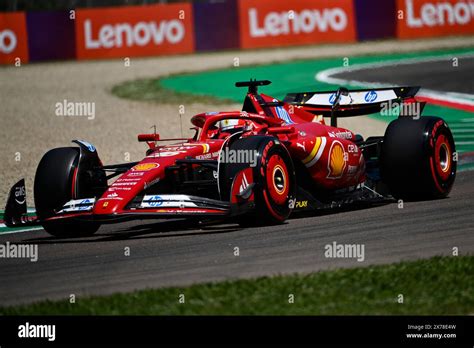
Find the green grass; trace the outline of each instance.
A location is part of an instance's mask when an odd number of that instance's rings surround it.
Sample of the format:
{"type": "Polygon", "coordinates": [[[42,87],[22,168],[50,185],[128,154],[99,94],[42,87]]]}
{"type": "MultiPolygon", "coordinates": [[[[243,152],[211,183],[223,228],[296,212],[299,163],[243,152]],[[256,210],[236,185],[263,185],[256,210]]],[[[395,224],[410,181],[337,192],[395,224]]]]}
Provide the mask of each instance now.
{"type": "Polygon", "coordinates": [[[177,91],[163,87],[159,79],[149,78],[151,79],[141,79],[125,82],[115,86],[111,89],[113,94],[121,98],[143,101],[154,102],[164,104],[175,104],[198,103],[202,103],[218,105],[234,103],[232,100],[224,98],[220,98],[207,95],[197,95],[189,93],[177,91]]]}
{"type": "Polygon", "coordinates": [[[319,272],[307,275],[298,275],[267,277],[250,280],[243,280],[204,284],[181,288],[150,289],[123,294],[85,298],[78,297],[75,304],[70,304],[67,299],[57,302],[44,302],[20,307],[0,308],[0,314],[7,315],[78,315],[82,314],[105,315],[342,315],[395,314],[428,315],[470,314],[474,313],[474,256],[461,256],[457,257],[435,257],[431,259],[387,265],[319,272]],[[185,294],[185,303],[181,305],[178,301],[179,294],[185,294]],[[404,304],[397,303],[398,294],[404,294],[404,304]],[[292,305],[288,301],[289,294],[294,294],[295,301],[292,305]]]}

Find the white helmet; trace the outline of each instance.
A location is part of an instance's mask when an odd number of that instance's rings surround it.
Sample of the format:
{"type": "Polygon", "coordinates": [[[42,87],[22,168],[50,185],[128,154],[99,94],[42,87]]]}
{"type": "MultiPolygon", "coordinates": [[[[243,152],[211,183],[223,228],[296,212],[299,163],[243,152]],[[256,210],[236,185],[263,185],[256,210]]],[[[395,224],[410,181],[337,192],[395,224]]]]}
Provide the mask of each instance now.
{"type": "Polygon", "coordinates": [[[236,129],[243,128],[245,125],[245,120],[239,119],[227,119],[217,122],[217,126],[221,132],[228,132],[236,129]]]}

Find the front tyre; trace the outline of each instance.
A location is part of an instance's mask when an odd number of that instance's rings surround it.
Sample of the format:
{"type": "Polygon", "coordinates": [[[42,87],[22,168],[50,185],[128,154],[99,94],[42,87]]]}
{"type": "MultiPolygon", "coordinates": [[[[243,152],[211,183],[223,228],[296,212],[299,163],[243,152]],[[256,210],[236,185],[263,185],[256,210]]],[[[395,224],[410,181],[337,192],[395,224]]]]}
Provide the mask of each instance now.
{"type": "Polygon", "coordinates": [[[385,133],[380,160],[381,160],[381,173],[382,179],[388,186],[393,196],[398,198],[415,200],[445,198],[449,193],[456,177],[455,144],[452,134],[445,121],[441,118],[425,116],[417,120],[410,117],[403,117],[391,122],[385,133]]]}
{"type": "MultiPolygon", "coordinates": [[[[254,136],[251,137],[239,139],[231,144],[230,149],[236,151],[253,151],[256,155],[256,161],[252,171],[255,184],[254,190],[255,206],[255,211],[251,213],[244,215],[239,219],[239,224],[245,227],[249,226],[270,225],[283,223],[289,216],[293,210],[294,200],[296,196],[296,182],[294,166],[290,156],[286,148],[276,138],[267,136],[254,136]]],[[[228,185],[223,185],[222,189],[230,192],[230,183],[239,171],[250,166],[248,164],[224,164],[222,175],[228,180],[228,185]]]]}
{"type": "MultiPolygon", "coordinates": [[[[49,218],[55,215],[57,210],[61,208],[64,204],[72,199],[72,185],[74,172],[77,167],[79,156],[79,149],[72,147],[66,147],[64,148],[56,148],[49,151],[44,155],[39,164],[36,172],[34,186],[34,198],[36,211],[39,219],[42,220],[49,218]]],[[[50,234],[57,237],[78,237],[89,236],[95,233],[101,225],[95,222],[73,221],[63,221],[59,220],[45,221],[42,224],[43,228],[50,234]]]]}

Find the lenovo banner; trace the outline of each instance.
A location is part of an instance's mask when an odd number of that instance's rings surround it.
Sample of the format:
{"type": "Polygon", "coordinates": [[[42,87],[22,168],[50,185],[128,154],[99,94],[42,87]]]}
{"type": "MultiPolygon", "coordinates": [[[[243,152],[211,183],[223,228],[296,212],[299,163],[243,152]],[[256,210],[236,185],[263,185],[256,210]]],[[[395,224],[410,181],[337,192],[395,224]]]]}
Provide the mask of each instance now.
{"type": "Polygon", "coordinates": [[[440,36],[455,35],[474,34],[474,0],[397,0],[397,34],[398,38],[436,37],[440,36]]]}
{"type": "Polygon", "coordinates": [[[263,0],[259,1],[249,0],[240,0],[239,5],[241,44],[241,48],[251,48],[322,43],[330,43],[353,42],[356,38],[353,5],[353,0],[263,0]]]}
{"type": "Polygon", "coordinates": [[[12,13],[0,13],[0,63],[5,64],[26,63],[28,60],[28,50],[27,33],[25,13],[21,12],[16,12],[12,13]]]}
{"type": "Polygon", "coordinates": [[[119,8],[109,8],[77,10],[76,25],[76,51],[78,59],[144,56],[183,53],[188,53],[194,51],[194,41],[192,13],[192,8],[191,4],[177,3],[179,4],[142,6],[135,6],[119,8]]]}

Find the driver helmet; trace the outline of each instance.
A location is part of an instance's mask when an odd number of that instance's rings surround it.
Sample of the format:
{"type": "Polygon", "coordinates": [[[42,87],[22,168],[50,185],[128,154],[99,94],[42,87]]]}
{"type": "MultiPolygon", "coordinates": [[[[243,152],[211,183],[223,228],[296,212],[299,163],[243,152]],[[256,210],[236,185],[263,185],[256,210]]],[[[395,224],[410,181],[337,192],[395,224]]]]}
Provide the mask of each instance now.
{"type": "Polygon", "coordinates": [[[239,119],[227,119],[217,122],[218,129],[222,132],[233,132],[241,130],[245,127],[246,123],[245,120],[239,119]]]}

